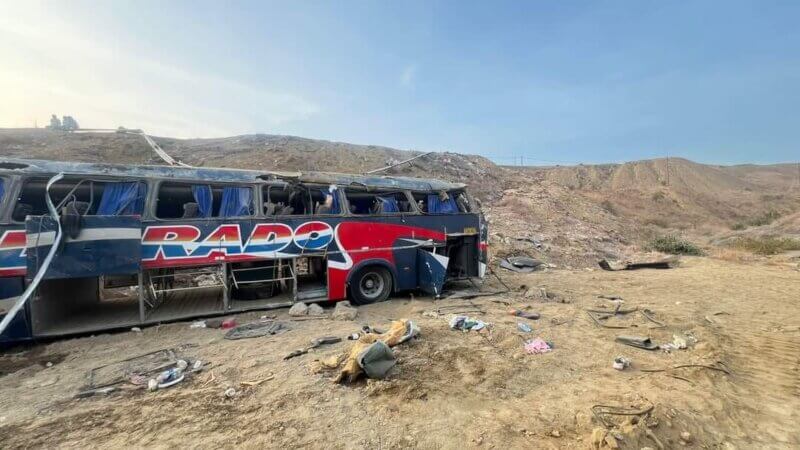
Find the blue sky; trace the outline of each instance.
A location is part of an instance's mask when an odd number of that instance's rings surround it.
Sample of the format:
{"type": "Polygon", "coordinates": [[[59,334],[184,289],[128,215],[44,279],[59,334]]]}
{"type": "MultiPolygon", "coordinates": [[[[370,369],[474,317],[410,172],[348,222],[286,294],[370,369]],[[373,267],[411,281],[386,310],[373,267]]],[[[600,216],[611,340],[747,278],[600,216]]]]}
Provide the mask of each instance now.
{"type": "Polygon", "coordinates": [[[152,2],[15,2],[0,0],[0,59],[0,127],[43,125],[51,112],[74,115],[83,127],[139,127],[154,135],[209,137],[261,132],[412,149],[443,150],[481,154],[507,164],[522,155],[528,163],[569,162],[614,162],[672,155],[710,163],[798,161],[800,83],[800,2],[680,1],[354,2],[152,2]]]}

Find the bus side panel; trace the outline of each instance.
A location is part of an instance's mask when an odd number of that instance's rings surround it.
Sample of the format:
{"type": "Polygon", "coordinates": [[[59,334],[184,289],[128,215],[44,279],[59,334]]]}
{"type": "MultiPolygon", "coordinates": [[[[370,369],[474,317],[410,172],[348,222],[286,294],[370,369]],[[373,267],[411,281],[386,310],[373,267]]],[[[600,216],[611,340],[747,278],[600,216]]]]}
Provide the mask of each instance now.
{"type": "MultiPolygon", "coordinates": [[[[18,296],[22,294],[25,286],[23,277],[9,277],[7,278],[0,278],[0,321],[4,317],[16,301],[18,296]]],[[[13,342],[30,339],[31,333],[26,308],[22,308],[2,335],[0,335],[0,346],[13,342]]]]}
{"type": "Polygon", "coordinates": [[[346,286],[354,272],[366,261],[385,261],[385,265],[391,268],[397,284],[397,289],[410,289],[416,287],[415,252],[410,255],[405,250],[415,251],[421,241],[431,240],[441,242],[445,239],[445,234],[437,230],[411,225],[396,223],[397,219],[377,219],[373,220],[339,222],[334,233],[335,239],[342,261],[328,260],[329,299],[336,300],[346,298],[346,286]]]}
{"type": "Polygon", "coordinates": [[[26,237],[25,229],[20,226],[19,228],[3,227],[0,232],[0,277],[24,277],[26,273],[27,262],[25,257],[26,237]]]}

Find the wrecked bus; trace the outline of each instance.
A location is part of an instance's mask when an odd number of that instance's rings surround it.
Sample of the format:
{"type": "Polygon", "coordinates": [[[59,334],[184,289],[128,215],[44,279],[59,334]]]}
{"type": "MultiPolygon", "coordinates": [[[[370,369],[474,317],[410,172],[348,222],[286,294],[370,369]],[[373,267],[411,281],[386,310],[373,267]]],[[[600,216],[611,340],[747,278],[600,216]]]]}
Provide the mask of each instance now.
{"type": "Polygon", "coordinates": [[[247,170],[159,166],[131,166],[34,160],[0,159],[0,319],[10,312],[0,343],[159,323],[174,320],[288,306],[298,302],[336,301],[347,298],[360,305],[385,300],[395,292],[416,289],[438,296],[446,280],[483,276],[486,268],[486,225],[476,204],[462,184],[427,179],[314,172],[286,173],[247,170]]]}

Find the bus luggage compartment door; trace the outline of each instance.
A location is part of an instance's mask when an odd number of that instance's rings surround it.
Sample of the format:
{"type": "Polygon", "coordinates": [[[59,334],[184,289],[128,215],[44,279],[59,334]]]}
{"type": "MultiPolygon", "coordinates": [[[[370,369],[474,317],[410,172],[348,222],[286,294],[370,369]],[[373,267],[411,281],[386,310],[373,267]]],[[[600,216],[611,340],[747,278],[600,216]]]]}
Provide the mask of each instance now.
{"type": "MultiPolygon", "coordinates": [[[[74,237],[68,236],[65,230],[58,250],[43,279],[53,279],[95,277],[102,275],[117,275],[138,273],[140,269],[141,253],[141,221],[139,216],[81,216],[79,233],[74,237]]],[[[30,217],[26,220],[27,248],[27,271],[29,279],[33,277],[46,257],[55,239],[57,224],[50,216],[30,217]]]]}

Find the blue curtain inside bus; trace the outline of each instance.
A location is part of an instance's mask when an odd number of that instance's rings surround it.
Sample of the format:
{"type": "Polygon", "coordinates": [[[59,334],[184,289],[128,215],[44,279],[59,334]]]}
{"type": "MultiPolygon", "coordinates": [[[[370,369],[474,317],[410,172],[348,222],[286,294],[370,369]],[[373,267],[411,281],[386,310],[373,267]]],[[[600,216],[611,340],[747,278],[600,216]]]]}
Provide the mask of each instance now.
{"type": "Polygon", "coordinates": [[[211,187],[208,185],[192,185],[192,192],[194,199],[198,206],[198,213],[197,217],[207,218],[212,216],[213,202],[213,197],[211,187]]]}
{"type": "Polygon", "coordinates": [[[320,189],[322,194],[324,199],[329,195],[333,196],[332,197],[331,211],[327,214],[340,214],[341,212],[339,199],[336,190],[332,193],[327,189],[320,189]]]}
{"type": "Polygon", "coordinates": [[[247,216],[251,215],[252,199],[252,189],[248,187],[225,187],[223,190],[222,200],[219,213],[219,217],[230,217],[247,216]]]}
{"type": "Polygon", "coordinates": [[[103,215],[116,216],[123,215],[138,215],[143,212],[146,195],[146,187],[144,183],[138,182],[112,182],[105,185],[100,203],[96,215],[103,215]]]}
{"type": "Polygon", "coordinates": [[[0,180],[0,201],[1,203],[4,195],[4,181],[1,177],[0,180]]]}
{"type": "Polygon", "coordinates": [[[428,213],[459,213],[458,208],[455,201],[452,196],[448,196],[448,199],[444,201],[441,201],[438,194],[428,194],[428,213]]]}
{"type": "Polygon", "coordinates": [[[380,196],[376,198],[382,203],[382,212],[386,213],[393,212],[400,212],[399,205],[394,197],[380,197],[380,196]]]}

